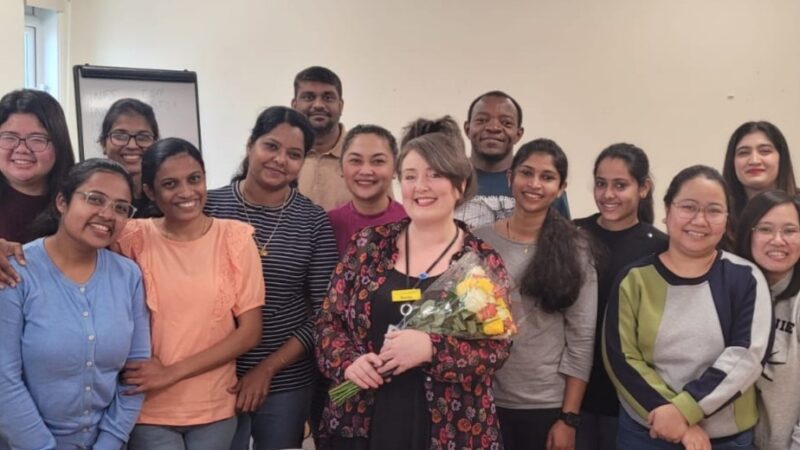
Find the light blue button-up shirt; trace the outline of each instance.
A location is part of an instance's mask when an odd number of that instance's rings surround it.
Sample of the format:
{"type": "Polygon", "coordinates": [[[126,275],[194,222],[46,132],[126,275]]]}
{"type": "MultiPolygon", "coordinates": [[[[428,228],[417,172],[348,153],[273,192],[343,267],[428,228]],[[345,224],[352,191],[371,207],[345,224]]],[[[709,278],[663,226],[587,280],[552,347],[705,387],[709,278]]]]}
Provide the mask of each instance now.
{"type": "Polygon", "coordinates": [[[27,266],[12,263],[23,280],[17,287],[0,290],[0,449],[121,449],[136,421],[143,401],[143,395],[123,395],[129,387],[121,384],[119,375],[126,361],[150,358],[149,316],[145,303],[140,269],[133,261],[104,249],[99,251],[95,271],[88,282],[78,285],[66,277],[52,262],[39,239],[24,246],[27,266]]]}

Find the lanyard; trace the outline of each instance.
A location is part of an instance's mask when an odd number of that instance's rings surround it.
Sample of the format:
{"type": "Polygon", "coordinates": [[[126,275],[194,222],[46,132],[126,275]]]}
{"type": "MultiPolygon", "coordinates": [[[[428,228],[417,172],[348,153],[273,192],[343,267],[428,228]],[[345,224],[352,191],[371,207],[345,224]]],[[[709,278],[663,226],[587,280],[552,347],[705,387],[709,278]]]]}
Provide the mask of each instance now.
{"type": "MultiPolygon", "coordinates": [[[[413,289],[417,288],[421,282],[429,277],[428,273],[436,266],[452,247],[456,241],[459,234],[459,229],[456,224],[456,232],[452,239],[445,249],[427,269],[419,274],[418,281],[414,284],[413,289]]],[[[409,246],[410,236],[410,225],[406,228],[405,251],[405,261],[406,283],[406,288],[409,288],[410,282],[410,250],[409,246]]]]}

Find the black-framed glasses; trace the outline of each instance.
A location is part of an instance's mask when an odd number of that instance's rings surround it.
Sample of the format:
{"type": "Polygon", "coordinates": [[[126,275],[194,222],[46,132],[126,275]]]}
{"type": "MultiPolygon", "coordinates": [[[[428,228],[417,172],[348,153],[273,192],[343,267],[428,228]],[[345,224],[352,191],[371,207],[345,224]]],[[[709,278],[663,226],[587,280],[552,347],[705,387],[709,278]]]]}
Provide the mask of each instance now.
{"type": "Polygon", "coordinates": [[[108,137],[113,144],[119,146],[127,146],[131,139],[134,139],[136,145],[142,148],[146,148],[152,145],[156,140],[154,135],[148,132],[143,132],[135,134],[131,134],[120,131],[114,131],[109,133],[108,137]]]}
{"type": "Polygon", "coordinates": [[[800,240],[800,228],[793,226],[786,226],[782,228],[764,224],[765,225],[758,225],[752,228],[755,235],[764,240],[771,240],[776,239],[779,234],[782,237],[784,241],[795,241],[800,240]]]}
{"type": "Polygon", "coordinates": [[[82,195],[87,204],[97,208],[102,211],[110,207],[112,212],[116,215],[125,218],[132,218],[138,209],[130,203],[125,201],[119,200],[114,201],[104,194],[99,192],[89,191],[76,191],[75,193],[82,195]]]}
{"type": "Polygon", "coordinates": [[[17,149],[20,144],[24,143],[26,148],[35,153],[40,153],[46,151],[52,139],[44,135],[36,134],[30,135],[24,138],[14,133],[8,132],[2,132],[0,135],[0,149],[11,151],[17,149]]]}
{"type": "Polygon", "coordinates": [[[725,222],[727,219],[728,213],[726,209],[720,205],[713,204],[704,206],[699,205],[696,201],[686,200],[685,201],[673,202],[672,205],[675,210],[678,217],[684,220],[693,220],[699,213],[703,212],[706,219],[709,223],[717,224],[725,222]]]}

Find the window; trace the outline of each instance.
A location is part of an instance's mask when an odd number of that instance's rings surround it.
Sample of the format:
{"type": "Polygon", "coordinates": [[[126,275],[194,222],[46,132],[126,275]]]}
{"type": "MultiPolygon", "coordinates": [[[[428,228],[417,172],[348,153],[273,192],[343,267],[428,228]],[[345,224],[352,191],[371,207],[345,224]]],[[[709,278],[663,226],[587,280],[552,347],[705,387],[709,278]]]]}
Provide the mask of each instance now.
{"type": "Polygon", "coordinates": [[[23,43],[24,47],[24,84],[25,88],[36,88],[36,27],[26,25],[24,28],[24,39],[23,43]]]}
{"type": "Polygon", "coordinates": [[[53,10],[30,6],[25,6],[24,47],[24,75],[25,87],[46,91],[55,97],[59,98],[59,33],[59,13],[53,10]]]}

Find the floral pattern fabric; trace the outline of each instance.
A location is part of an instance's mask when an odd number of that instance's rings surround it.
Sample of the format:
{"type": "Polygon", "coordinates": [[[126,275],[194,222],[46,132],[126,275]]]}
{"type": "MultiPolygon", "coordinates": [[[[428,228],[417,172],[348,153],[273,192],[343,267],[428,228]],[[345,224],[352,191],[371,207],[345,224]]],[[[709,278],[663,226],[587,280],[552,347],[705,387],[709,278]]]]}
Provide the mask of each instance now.
{"type": "MultiPolygon", "coordinates": [[[[492,374],[503,365],[509,355],[511,342],[506,339],[467,340],[430,333],[433,349],[432,362],[424,367],[426,396],[431,418],[430,450],[482,449],[501,450],[502,444],[492,389],[492,374]]],[[[317,363],[322,374],[337,384],[344,381],[344,370],[362,354],[374,352],[369,337],[372,295],[386,279],[386,273],[393,268],[398,256],[396,239],[409,223],[409,219],[387,225],[366,228],[354,237],[333,273],[329,289],[316,323],[317,363]]],[[[323,414],[320,432],[320,448],[325,450],[330,437],[355,438],[368,438],[375,391],[366,389],[339,407],[329,402],[323,414]]],[[[458,259],[468,251],[476,252],[488,267],[497,273],[498,282],[505,292],[504,300],[508,301],[508,277],[501,258],[490,246],[471,234],[463,223],[457,222],[465,233],[463,250],[453,255],[451,262],[458,259]]]]}

